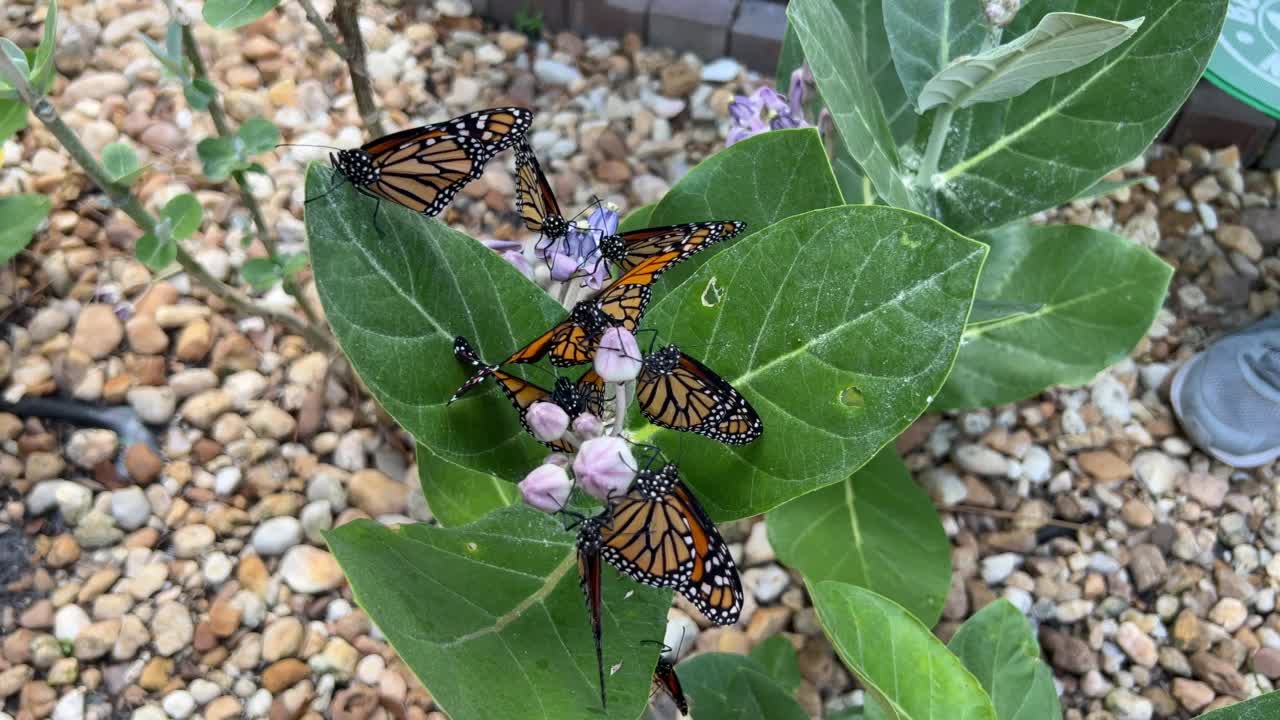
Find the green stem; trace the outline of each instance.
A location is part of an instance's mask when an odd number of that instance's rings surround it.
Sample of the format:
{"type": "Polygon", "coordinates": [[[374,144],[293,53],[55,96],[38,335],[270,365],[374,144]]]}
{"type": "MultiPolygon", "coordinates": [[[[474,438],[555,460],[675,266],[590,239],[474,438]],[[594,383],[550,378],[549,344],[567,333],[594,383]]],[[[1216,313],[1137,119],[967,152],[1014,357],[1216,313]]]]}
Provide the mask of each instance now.
{"type": "Polygon", "coordinates": [[[365,47],[358,23],[358,0],[337,0],[334,15],[335,22],[342,34],[344,45],[347,50],[347,63],[355,99],[364,124],[372,136],[380,137],[386,134],[370,83],[365,54],[365,47]]]}
{"type": "Polygon", "coordinates": [[[941,106],[935,114],[926,150],[917,172],[915,183],[916,188],[925,189],[929,187],[938,168],[938,163],[950,129],[954,113],[954,108],[947,106],[941,106]]]}
{"type": "MultiPolygon", "coordinates": [[[[260,204],[253,194],[245,172],[241,170],[232,171],[232,176],[238,188],[242,202],[252,217],[258,236],[269,256],[278,262],[277,244],[260,204]]],[[[184,52],[191,63],[195,77],[207,81],[212,88],[199,46],[190,25],[184,23],[182,27],[184,52]]],[[[292,277],[284,279],[283,286],[286,292],[294,298],[311,326],[319,328],[324,326],[292,277]]],[[[234,135],[217,92],[211,96],[208,111],[220,137],[229,139],[234,135]]]]}
{"type": "MultiPolygon", "coordinates": [[[[142,203],[128,188],[116,183],[98,161],[81,142],[76,134],[62,119],[52,104],[33,90],[25,76],[6,54],[0,53],[0,76],[4,77],[41,122],[67,151],[93,183],[107,195],[112,205],[120,209],[133,220],[146,232],[154,232],[158,221],[144,207],[142,203]]],[[[221,281],[211,275],[182,247],[178,245],[176,260],[186,273],[212,293],[242,314],[260,316],[279,323],[304,337],[315,347],[331,351],[337,348],[327,334],[289,314],[258,306],[221,281]]]]}
{"type": "Polygon", "coordinates": [[[347,49],[337,38],[324,20],[320,15],[310,0],[300,0],[307,18],[312,25],[318,30],[326,46],[344,60],[349,60],[349,53],[347,49]]]}

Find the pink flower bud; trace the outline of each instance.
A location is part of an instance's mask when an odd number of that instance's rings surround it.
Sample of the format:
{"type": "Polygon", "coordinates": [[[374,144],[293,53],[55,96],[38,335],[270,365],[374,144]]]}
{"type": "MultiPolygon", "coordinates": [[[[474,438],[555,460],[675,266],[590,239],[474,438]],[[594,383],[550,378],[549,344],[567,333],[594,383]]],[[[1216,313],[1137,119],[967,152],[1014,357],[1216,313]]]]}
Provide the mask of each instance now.
{"type": "Polygon", "coordinates": [[[570,455],[559,452],[553,452],[548,454],[544,460],[544,464],[555,465],[567,470],[571,467],[572,459],[570,455]]]}
{"type": "Polygon", "coordinates": [[[606,500],[610,497],[625,494],[635,477],[637,465],[627,442],[618,436],[605,436],[586,440],[580,448],[573,465],[574,474],[586,492],[599,499],[606,500]]]}
{"type": "Polygon", "coordinates": [[[596,438],[602,435],[604,430],[602,421],[594,415],[588,412],[584,412],[576,417],[573,422],[572,427],[573,431],[581,438],[586,439],[596,438]]]}
{"type": "Polygon", "coordinates": [[[594,369],[605,382],[624,382],[635,379],[642,367],[641,355],[634,335],[622,327],[612,327],[603,332],[594,360],[594,369]]]}
{"type": "Polygon", "coordinates": [[[566,412],[559,406],[553,403],[541,401],[532,404],[527,412],[526,421],[534,437],[542,442],[552,442],[561,438],[569,427],[569,418],[566,412]]]}
{"type": "Polygon", "coordinates": [[[553,464],[543,464],[531,471],[518,485],[524,502],[532,507],[547,513],[554,513],[563,509],[569,497],[572,487],[572,482],[564,468],[553,464]]]}

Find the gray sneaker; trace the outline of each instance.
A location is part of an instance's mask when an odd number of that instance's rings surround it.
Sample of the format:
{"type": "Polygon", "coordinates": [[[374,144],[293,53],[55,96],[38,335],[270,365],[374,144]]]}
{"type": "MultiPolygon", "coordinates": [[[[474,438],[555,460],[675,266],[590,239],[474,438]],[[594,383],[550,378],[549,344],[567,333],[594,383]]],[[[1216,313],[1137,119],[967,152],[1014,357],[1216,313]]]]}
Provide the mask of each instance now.
{"type": "Polygon", "coordinates": [[[1170,394],[1175,413],[1190,438],[1210,455],[1234,467],[1249,468],[1268,464],[1280,456],[1280,313],[1275,313],[1258,323],[1216,340],[1207,350],[1194,356],[1177,371],[1173,379],[1170,394]]]}

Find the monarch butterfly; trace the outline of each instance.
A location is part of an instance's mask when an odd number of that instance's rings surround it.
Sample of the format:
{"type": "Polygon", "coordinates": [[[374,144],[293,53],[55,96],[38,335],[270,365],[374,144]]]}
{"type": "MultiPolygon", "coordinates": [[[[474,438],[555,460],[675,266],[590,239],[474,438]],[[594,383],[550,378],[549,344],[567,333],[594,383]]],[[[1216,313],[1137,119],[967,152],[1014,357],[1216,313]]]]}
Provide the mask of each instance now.
{"type": "Polygon", "coordinates": [[[668,464],[658,471],[641,469],[626,495],[609,502],[598,523],[584,524],[580,533],[596,532],[600,539],[599,550],[602,558],[634,579],[652,586],[673,588],[689,599],[696,608],[715,624],[726,625],[736,622],[743,606],[743,589],[734,561],[717,529],[686,485],[680,479],[675,464],[668,464]]]}
{"type": "Polygon", "coordinates": [[[673,344],[645,356],[636,383],[637,401],[642,413],[653,423],[662,427],[699,434],[727,444],[748,444],[762,435],[763,424],[753,407],[735,388],[697,360],[683,353],[673,344]]]}
{"type": "Polygon", "coordinates": [[[737,221],[709,221],[649,228],[605,236],[597,245],[600,256],[618,266],[622,273],[626,273],[639,263],[650,257],[674,251],[680,253],[679,262],[718,242],[731,239],[743,231],[747,224],[737,221]]]}
{"type": "MultiPolygon", "coordinates": [[[[528,419],[529,408],[536,402],[543,401],[552,402],[561,407],[571,420],[585,412],[590,412],[598,417],[604,413],[603,385],[593,371],[588,371],[576,384],[563,377],[558,377],[551,391],[513,375],[485,365],[466,338],[459,336],[454,341],[454,352],[457,359],[467,365],[488,370],[485,376],[491,374],[517,410],[522,425],[533,435],[528,419]]],[[[553,450],[563,452],[574,452],[573,448],[561,440],[542,443],[553,450]]]]}
{"type": "Polygon", "coordinates": [[[597,659],[599,685],[602,708],[607,708],[603,654],[601,612],[602,608],[601,548],[603,543],[601,530],[605,521],[607,510],[599,516],[582,519],[576,543],[577,559],[580,577],[580,583],[587,605],[597,659]]]}
{"type": "Polygon", "coordinates": [[[656,688],[665,692],[674,702],[682,715],[687,715],[690,710],[679,679],[674,670],[674,663],[663,656],[659,656],[655,669],[653,683],[656,688]]]}
{"type": "Polygon", "coordinates": [[[358,188],[428,216],[438,215],[464,185],[480,176],[483,167],[492,157],[524,136],[534,117],[529,110],[515,106],[478,111],[439,123],[400,131],[374,140],[356,149],[341,150],[330,156],[334,167],[358,188]]]}
{"type": "Polygon", "coordinates": [[[566,367],[590,362],[603,331],[612,326],[621,326],[634,334],[651,297],[650,285],[679,258],[680,253],[673,251],[651,257],[638,264],[591,299],[579,301],[565,319],[497,365],[480,365],[476,374],[462,385],[451,398],[452,402],[476,386],[501,365],[536,362],[550,353],[552,365],[566,367]]]}
{"type": "Polygon", "coordinates": [[[527,139],[522,137],[515,147],[516,202],[517,211],[528,230],[540,234],[547,243],[553,244],[566,236],[569,225],[561,210],[552,190],[527,139]]]}

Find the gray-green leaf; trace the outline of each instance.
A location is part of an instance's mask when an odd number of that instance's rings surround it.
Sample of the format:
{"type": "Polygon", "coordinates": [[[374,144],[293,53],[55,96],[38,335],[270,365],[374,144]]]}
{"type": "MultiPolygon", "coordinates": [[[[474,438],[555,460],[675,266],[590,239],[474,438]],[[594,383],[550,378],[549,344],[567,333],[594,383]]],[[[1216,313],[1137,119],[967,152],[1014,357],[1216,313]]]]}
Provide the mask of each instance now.
{"type": "MultiPolygon", "coordinates": [[[[0,50],[16,67],[25,78],[30,76],[30,64],[26,53],[8,38],[0,37],[0,50]]],[[[0,99],[9,100],[18,98],[17,92],[5,78],[0,77],[0,99]]]]}
{"type": "Polygon", "coordinates": [[[910,106],[919,95],[926,82],[957,57],[976,54],[982,46],[988,27],[982,12],[982,2],[963,0],[887,0],[884,9],[884,26],[889,40],[888,47],[910,106]]]}
{"type": "MultiPolygon", "coordinates": [[[[977,105],[956,113],[933,186],[940,220],[963,234],[993,229],[1020,217],[1067,202],[1118,166],[1141,153],[1178,108],[1202,74],[1220,32],[1228,0],[1080,0],[1071,7],[1076,12],[1117,20],[1145,16],[1146,20],[1128,43],[1103,57],[1008,100],[977,105]]],[[[1008,38],[1030,31],[1048,12],[1048,2],[1024,6],[1006,32],[1008,38]]]]}
{"type": "Polygon", "coordinates": [[[234,29],[250,23],[258,19],[279,5],[280,0],[206,0],[203,6],[202,14],[206,22],[217,28],[224,29],[234,29]]]}
{"type": "Polygon", "coordinates": [[[241,268],[241,274],[245,281],[257,291],[263,291],[272,287],[281,277],[280,267],[270,258],[251,258],[244,263],[241,268]]]}
{"type": "Polygon", "coordinates": [[[1280,715],[1280,690],[1210,712],[1197,718],[1197,720],[1273,720],[1280,715]]]}
{"type": "Polygon", "coordinates": [[[103,148],[102,161],[104,168],[110,176],[112,182],[126,186],[130,185],[141,173],[143,169],[140,165],[135,151],[129,144],[120,142],[110,144],[103,148]]]}
{"type": "Polygon", "coordinates": [[[809,491],[845,479],[920,414],[947,374],[969,306],[973,286],[985,249],[920,215],[882,206],[845,206],[814,211],[782,220],[742,240],[736,240],[652,306],[644,322],[664,340],[685,346],[746,396],[764,419],[764,436],[747,446],[729,447],[709,440],[644,424],[636,413],[633,437],[669,448],[698,444],[680,465],[714,517],[726,519],[758,514],[809,491]]]}
{"type": "MultiPolygon", "coordinates": [[[[305,217],[312,267],[328,321],[363,381],[386,411],[433,454],[431,462],[422,461],[422,473],[431,467],[433,476],[455,473],[471,482],[485,476],[515,483],[543,459],[548,451],[525,432],[506,398],[489,384],[448,407],[445,403],[470,373],[452,355],[454,336],[467,335],[484,360],[498,361],[564,318],[565,310],[503,259],[472,238],[394,204],[368,199],[345,182],[333,190],[332,170],[318,163],[309,169],[305,195],[315,199],[307,204],[305,217]]],[[[530,374],[530,379],[548,388],[551,383],[545,377],[530,374]]]]}
{"type": "Polygon", "coordinates": [[[924,85],[917,102],[918,113],[942,105],[964,108],[980,103],[999,101],[1020,95],[1037,83],[1073,70],[1094,60],[1127,40],[1143,24],[1144,18],[1120,22],[1075,13],[1055,12],[1045,16],[1035,28],[1010,42],[982,53],[955,58],[924,85]]]}
{"type": "Polygon", "coordinates": [[[197,145],[197,154],[201,161],[204,174],[211,180],[218,181],[227,179],[233,170],[237,169],[240,160],[231,141],[220,137],[211,137],[201,140],[197,145]]]}
{"type": "Polygon", "coordinates": [[[31,241],[36,230],[45,220],[51,208],[51,202],[47,196],[33,194],[20,194],[0,198],[0,217],[5,218],[0,228],[0,262],[6,262],[24,249],[31,241]]]}
{"type": "Polygon", "coordinates": [[[209,80],[202,78],[194,78],[184,85],[184,96],[193,109],[202,111],[207,109],[218,92],[209,80]]]}
{"type": "Polygon", "coordinates": [[[152,233],[146,233],[136,241],[135,253],[139,260],[151,270],[157,272],[166,268],[176,260],[177,247],[172,237],[166,234],[163,240],[152,233]]]}
{"type": "Polygon", "coordinates": [[[897,720],[998,720],[990,698],[977,680],[951,652],[922,624],[897,604],[868,590],[851,585],[830,581],[808,586],[823,629],[842,659],[885,712],[883,716],[897,720]]]}
{"type": "Polygon", "coordinates": [[[863,71],[862,51],[856,38],[832,0],[795,0],[788,5],[787,15],[800,40],[817,85],[843,141],[856,162],[875,187],[877,194],[895,207],[914,208],[918,204],[901,169],[896,144],[881,102],[869,74],[863,71]]]}
{"type": "Polygon", "coordinates": [[[245,121],[239,128],[235,134],[244,142],[244,155],[248,157],[272,149],[279,141],[279,132],[275,125],[265,118],[259,117],[252,117],[245,121]]]}
{"type": "Polygon", "coordinates": [[[641,642],[661,637],[671,592],[645,587],[609,571],[604,578],[603,641],[609,712],[600,709],[594,644],[576,567],[575,534],[564,530],[557,519],[526,507],[512,507],[463,528],[447,529],[417,524],[388,529],[366,519],[348,523],[325,536],[349,580],[355,599],[453,720],[489,720],[493,718],[636,719],[648,701],[657,647],[641,642]]]}
{"type": "Polygon", "coordinates": [[[758,663],[762,671],[788,693],[794,693],[799,688],[802,678],[795,649],[790,640],[781,635],[774,635],[762,641],[750,651],[749,656],[758,663]]]}
{"type": "Polygon", "coordinates": [[[807,720],[808,715],[787,690],[779,686],[752,657],[723,653],[703,653],[677,665],[677,672],[691,708],[699,720],[740,720],[744,718],[757,718],[771,720],[807,720]]]}
{"type": "Polygon", "coordinates": [[[183,193],[171,199],[160,211],[160,218],[170,220],[170,232],[173,240],[178,241],[188,238],[198,230],[202,219],[203,210],[197,198],[192,193],[183,193]]]}
{"type": "Polygon", "coordinates": [[[1000,720],[1059,720],[1062,716],[1061,704],[1057,694],[1052,671],[1040,658],[1039,648],[1029,621],[1007,600],[1002,599],[988,605],[964,622],[948,646],[974,675],[990,695],[1000,720]]]}
{"type": "Polygon", "coordinates": [[[939,619],[951,580],[950,545],[929,496],[916,484],[891,445],[846,480],[802,496],[771,511],[767,519],[768,536],[781,562],[800,571],[810,584],[833,580],[866,587],[897,602],[930,627],[939,619]]]}
{"type": "Polygon", "coordinates": [[[937,409],[987,407],[1021,400],[1055,384],[1081,384],[1089,381],[1097,372],[1124,358],[1145,334],[1162,304],[1173,270],[1151,252],[1125,238],[1083,226],[1030,227],[1014,225],[990,235],[991,251],[980,281],[977,297],[982,300],[1039,306],[1035,311],[1011,313],[1003,319],[968,327],[954,369],[934,404],[937,409]]]}

